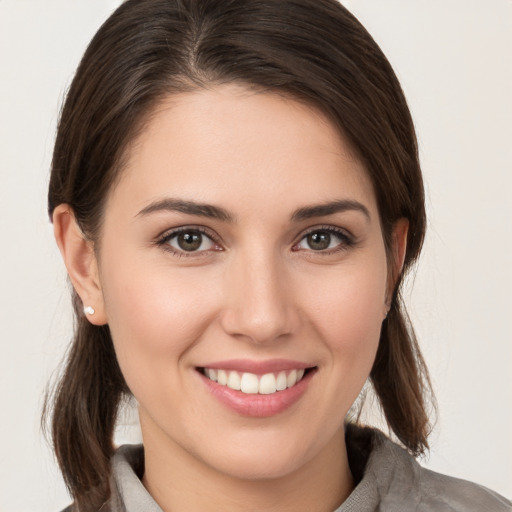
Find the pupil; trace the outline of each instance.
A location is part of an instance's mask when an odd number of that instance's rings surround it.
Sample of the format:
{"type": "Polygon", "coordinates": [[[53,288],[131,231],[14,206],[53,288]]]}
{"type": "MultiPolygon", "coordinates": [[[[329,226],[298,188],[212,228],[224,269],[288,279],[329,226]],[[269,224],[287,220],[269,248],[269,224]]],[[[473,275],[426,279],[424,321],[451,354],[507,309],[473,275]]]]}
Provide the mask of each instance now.
{"type": "Polygon", "coordinates": [[[310,248],[314,250],[323,250],[329,247],[331,241],[331,237],[329,233],[323,232],[315,232],[317,233],[312,233],[307,237],[310,248]]]}
{"type": "Polygon", "coordinates": [[[186,251],[193,251],[198,249],[201,245],[202,239],[202,235],[196,233],[192,233],[188,232],[189,233],[182,233],[178,235],[178,244],[180,248],[186,251]]]}

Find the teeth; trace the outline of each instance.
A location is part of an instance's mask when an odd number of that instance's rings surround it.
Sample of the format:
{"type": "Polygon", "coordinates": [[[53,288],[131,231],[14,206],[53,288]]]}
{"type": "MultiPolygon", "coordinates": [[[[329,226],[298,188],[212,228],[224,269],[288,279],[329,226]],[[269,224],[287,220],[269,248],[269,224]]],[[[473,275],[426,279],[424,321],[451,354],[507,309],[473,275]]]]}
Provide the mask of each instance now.
{"type": "Polygon", "coordinates": [[[258,379],[257,375],[249,373],[243,373],[241,380],[241,392],[249,394],[254,394],[258,393],[259,385],[258,379]]]}
{"type": "Polygon", "coordinates": [[[217,373],[217,382],[220,384],[224,386],[227,385],[228,377],[227,372],[223,370],[218,370],[217,373]]]}
{"type": "Polygon", "coordinates": [[[222,386],[226,386],[234,390],[239,390],[247,394],[273,394],[278,391],[282,391],[293,386],[304,377],[305,369],[291,370],[287,375],[287,371],[282,371],[277,374],[271,373],[265,374],[261,376],[247,372],[241,374],[237,371],[219,370],[205,368],[203,372],[210,380],[215,381],[222,386]]]}
{"type": "Polygon", "coordinates": [[[227,386],[232,389],[236,390],[240,390],[241,388],[241,378],[238,372],[232,371],[231,371],[228,378],[227,382],[227,386]]]}
{"type": "Polygon", "coordinates": [[[281,391],[287,388],[287,381],[286,372],[283,371],[278,374],[278,376],[276,380],[276,387],[277,391],[281,391]]]}
{"type": "Polygon", "coordinates": [[[287,387],[291,387],[296,384],[297,378],[297,372],[296,370],[292,370],[288,375],[287,380],[287,387]]]}
{"type": "Polygon", "coordinates": [[[259,383],[259,390],[258,390],[260,394],[274,394],[277,390],[276,383],[276,379],[273,373],[269,373],[262,376],[259,383]]]}

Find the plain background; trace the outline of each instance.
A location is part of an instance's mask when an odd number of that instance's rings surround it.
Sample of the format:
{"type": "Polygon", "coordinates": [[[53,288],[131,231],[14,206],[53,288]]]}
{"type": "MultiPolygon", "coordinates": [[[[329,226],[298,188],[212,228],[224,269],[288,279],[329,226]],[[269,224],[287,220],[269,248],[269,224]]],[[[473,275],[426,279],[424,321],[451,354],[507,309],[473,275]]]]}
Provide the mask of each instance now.
{"type": "MultiPolygon", "coordinates": [[[[417,127],[428,198],[429,232],[422,260],[410,294],[411,312],[430,369],[439,403],[439,419],[431,439],[431,454],[424,463],[432,469],[482,483],[511,498],[512,494],[512,200],[512,2],[508,0],[346,0],[346,4],[374,36],[394,66],[410,104],[417,127]]],[[[119,4],[119,0],[0,0],[0,333],[0,401],[3,410],[0,425],[0,512],[57,511],[69,502],[50,451],[40,431],[39,416],[44,388],[64,353],[71,331],[70,311],[65,272],[55,245],[46,213],[45,196],[58,108],[86,45],[102,21],[119,4]]],[[[136,430],[130,426],[120,429],[119,441],[137,438],[136,430]]]]}

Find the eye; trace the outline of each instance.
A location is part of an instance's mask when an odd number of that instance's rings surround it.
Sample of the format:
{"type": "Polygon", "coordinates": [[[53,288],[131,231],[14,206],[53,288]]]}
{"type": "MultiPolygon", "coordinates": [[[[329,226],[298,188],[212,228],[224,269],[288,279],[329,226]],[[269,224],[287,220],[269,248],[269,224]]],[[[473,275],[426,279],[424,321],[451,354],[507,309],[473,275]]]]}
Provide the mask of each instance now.
{"type": "Polygon", "coordinates": [[[294,248],[297,250],[323,251],[342,250],[354,244],[350,236],[338,229],[332,228],[323,228],[319,229],[316,229],[306,234],[294,248]]]}
{"type": "Polygon", "coordinates": [[[185,255],[185,253],[195,253],[213,250],[220,250],[220,247],[214,242],[210,236],[198,229],[182,229],[168,233],[161,238],[158,242],[158,244],[173,252],[181,255],[185,255]]]}

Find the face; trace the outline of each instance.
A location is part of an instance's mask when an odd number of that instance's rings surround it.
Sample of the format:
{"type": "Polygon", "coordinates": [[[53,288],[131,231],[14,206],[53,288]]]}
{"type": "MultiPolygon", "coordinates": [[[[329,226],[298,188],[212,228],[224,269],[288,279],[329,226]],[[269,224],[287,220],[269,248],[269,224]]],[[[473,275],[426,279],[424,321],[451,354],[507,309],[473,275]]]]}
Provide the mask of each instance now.
{"type": "Polygon", "coordinates": [[[374,192],[365,171],[333,125],[315,109],[270,93],[256,93],[232,85],[214,89],[173,96],[160,105],[141,134],[129,149],[126,168],[107,201],[98,260],[103,305],[124,379],[139,402],[144,444],[226,474],[252,479],[286,475],[323,457],[339,441],[345,415],[359,393],[373,364],[385,311],[387,283],[387,262],[374,192]]]}

